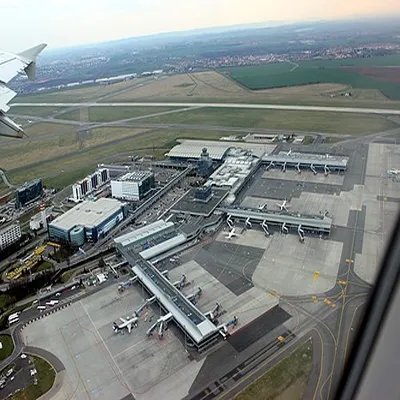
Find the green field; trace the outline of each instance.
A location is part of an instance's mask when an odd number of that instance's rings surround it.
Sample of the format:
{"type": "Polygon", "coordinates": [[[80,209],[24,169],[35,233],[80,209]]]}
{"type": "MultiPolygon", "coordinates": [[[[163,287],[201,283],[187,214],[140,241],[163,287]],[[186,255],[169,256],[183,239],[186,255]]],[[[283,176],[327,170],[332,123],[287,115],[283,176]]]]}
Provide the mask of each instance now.
{"type": "Polygon", "coordinates": [[[178,108],[164,107],[90,107],[88,108],[71,110],[56,117],[63,120],[69,120],[89,122],[108,122],[131,118],[143,116],[177,109],[178,108]]]}
{"type": "Polygon", "coordinates": [[[345,84],[354,88],[369,89],[376,89],[382,92],[389,98],[393,100],[400,100],[400,84],[391,82],[386,80],[380,80],[362,75],[357,72],[350,71],[342,67],[400,66],[400,56],[389,56],[387,57],[378,57],[357,59],[337,60],[322,60],[300,61],[296,63],[298,67],[294,69],[294,65],[286,62],[281,63],[256,66],[242,67],[234,67],[221,70],[221,72],[248,88],[254,90],[286,87],[290,86],[314,84],[319,83],[332,83],[345,84]]]}
{"type": "Polygon", "coordinates": [[[252,400],[256,399],[269,400],[302,400],[306,386],[312,367],[312,342],[309,341],[300,347],[276,366],[236,396],[234,400],[252,400]]]}
{"type": "Polygon", "coordinates": [[[41,107],[35,106],[31,107],[25,106],[12,106],[10,109],[9,113],[11,114],[20,115],[32,116],[43,117],[49,117],[53,115],[57,112],[61,111],[64,109],[61,107],[51,107],[39,106],[41,107]]]}
{"type": "Polygon", "coordinates": [[[30,358],[33,362],[37,371],[37,375],[38,385],[31,385],[17,393],[12,396],[11,399],[16,400],[33,400],[37,399],[52,388],[56,375],[56,373],[52,366],[46,361],[41,358],[34,356],[30,356],[30,358]]]}
{"type": "Polygon", "coordinates": [[[152,123],[205,125],[216,126],[226,126],[250,128],[280,129],[331,133],[354,134],[365,134],[379,132],[397,127],[398,125],[391,121],[379,116],[375,116],[360,114],[352,114],[329,112],[297,111],[264,110],[250,109],[232,109],[202,108],[182,113],[172,114],[145,119],[152,123]]]}
{"type": "Polygon", "coordinates": [[[14,347],[14,345],[11,336],[7,335],[0,335],[0,342],[2,343],[2,347],[0,350],[0,361],[4,360],[12,354],[14,347]]]}
{"type": "MultiPolygon", "coordinates": [[[[39,177],[43,178],[46,185],[61,188],[70,184],[81,178],[94,169],[100,163],[105,163],[116,160],[123,160],[128,156],[133,154],[142,156],[147,154],[151,154],[158,158],[162,158],[165,153],[175,144],[177,138],[198,139],[217,139],[222,136],[226,136],[227,132],[216,131],[176,130],[170,130],[150,131],[149,133],[133,136],[129,134],[114,140],[112,136],[108,138],[108,141],[100,141],[98,145],[94,145],[77,151],[68,153],[63,156],[59,156],[39,162],[38,161],[26,168],[11,169],[6,173],[12,183],[21,183],[39,177]]],[[[107,135],[113,132],[111,129],[120,130],[125,128],[96,128],[100,131],[98,135],[102,134],[107,135]]]]}

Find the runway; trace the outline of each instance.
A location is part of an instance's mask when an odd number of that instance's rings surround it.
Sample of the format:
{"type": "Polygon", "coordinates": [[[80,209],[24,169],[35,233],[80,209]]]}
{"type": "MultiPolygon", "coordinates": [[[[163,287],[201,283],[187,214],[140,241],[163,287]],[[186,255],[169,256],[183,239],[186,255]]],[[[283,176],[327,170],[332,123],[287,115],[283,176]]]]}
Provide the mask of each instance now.
{"type": "Polygon", "coordinates": [[[13,106],[32,107],[116,107],[197,107],[220,108],[254,109],[297,111],[308,111],[354,113],[369,114],[394,115],[400,115],[400,110],[393,109],[365,108],[341,107],[319,106],[279,105],[281,104],[259,104],[237,103],[203,103],[159,102],[137,102],[115,103],[82,102],[80,103],[14,103],[9,106],[13,106]]]}

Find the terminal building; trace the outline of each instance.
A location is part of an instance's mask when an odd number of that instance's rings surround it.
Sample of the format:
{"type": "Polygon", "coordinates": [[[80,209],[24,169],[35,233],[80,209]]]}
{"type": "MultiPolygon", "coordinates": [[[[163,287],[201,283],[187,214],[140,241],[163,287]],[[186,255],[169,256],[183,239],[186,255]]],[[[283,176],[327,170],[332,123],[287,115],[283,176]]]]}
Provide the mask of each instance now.
{"type": "Polygon", "coordinates": [[[31,182],[25,184],[16,190],[15,194],[16,208],[18,209],[25,206],[41,197],[43,193],[43,189],[42,180],[38,179],[31,182]]]}
{"type": "Polygon", "coordinates": [[[185,235],[177,230],[173,222],[167,222],[163,220],[158,220],[158,221],[130,232],[119,237],[113,241],[123,247],[128,247],[133,250],[146,260],[148,260],[160,255],[181,245],[187,241],[187,239],[185,235]]]}
{"type": "Polygon", "coordinates": [[[108,232],[117,225],[125,218],[126,212],[125,205],[114,199],[101,198],[96,201],[84,201],[52,221],[48,226],[49,239],[64,243],[68,243],[74,246],[80,246],[85,242],[96,242],[105,236],[108,232]]]}
{"type": "Polygon", "coordinates": [[[106,183],[110,180],[110,174],[108,168],[102,168],[97,170],[92,174],[77,182],[72,186],[73,199],[76,203],[80,201],[106,183]]]}
{"type": "Polygon", "coordinates": [[[154,173],[147,171],[135,171],[133,172],[129,172],[125,174],[121,177],[117,179],[111,181],[112,198],[114,198],[131,201],[138,201],[142,199],[155,187],[155,180],[154,173]]]}
{"type": "Polygon", "coordinates": [[[14,222],[4,225],[0,227],[0,250],[2,250],[19,241],[22,235],[20,227],[19,221],[14,221],[14,222]]]}
{"type": "Polygon", "coordinates": [[[324,171],[326,175],[330,172],[345,172],[347,168],[348,157],[339,156],[303,153],[282,152],[282,151],[277,154],[263,156],[262,159],[263,163],[267,164],[267,168],[274,167],[280,167],[284,171],[288,168],[294,168],[300,173],[302,168],[310,169],[316,174],[318,169],[324,171]]]}

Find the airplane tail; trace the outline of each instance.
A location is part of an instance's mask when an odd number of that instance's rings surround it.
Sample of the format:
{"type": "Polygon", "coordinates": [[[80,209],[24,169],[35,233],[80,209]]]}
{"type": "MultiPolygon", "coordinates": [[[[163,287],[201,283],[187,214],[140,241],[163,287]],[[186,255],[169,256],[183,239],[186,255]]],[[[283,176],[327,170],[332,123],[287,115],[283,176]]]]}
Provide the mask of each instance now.
{"type": "Polygon", "coordinates": [[[29,65],[25,68],[25,72],[28,77],[30,80],[34,80],[36,75],[36,58],[43,50],[43,49],[48,45],[43,43],[36,46],[26,50],[16,55],[22,59],[27,62],[29,62],[29,65]]]}

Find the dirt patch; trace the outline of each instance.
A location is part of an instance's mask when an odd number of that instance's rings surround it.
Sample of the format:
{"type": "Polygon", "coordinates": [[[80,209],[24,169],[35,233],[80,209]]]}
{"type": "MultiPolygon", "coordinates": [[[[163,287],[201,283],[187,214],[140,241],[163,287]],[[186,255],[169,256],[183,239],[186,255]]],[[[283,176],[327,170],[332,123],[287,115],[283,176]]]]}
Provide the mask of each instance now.
{"type": "Polygon", "coordinates": [[[352,72],[356,72],[365,76],[371,77],[375,79],[383,80],[388,81],[395,83],[400,83],[400,67],[354,67],[345,69],[352,72]]]}

